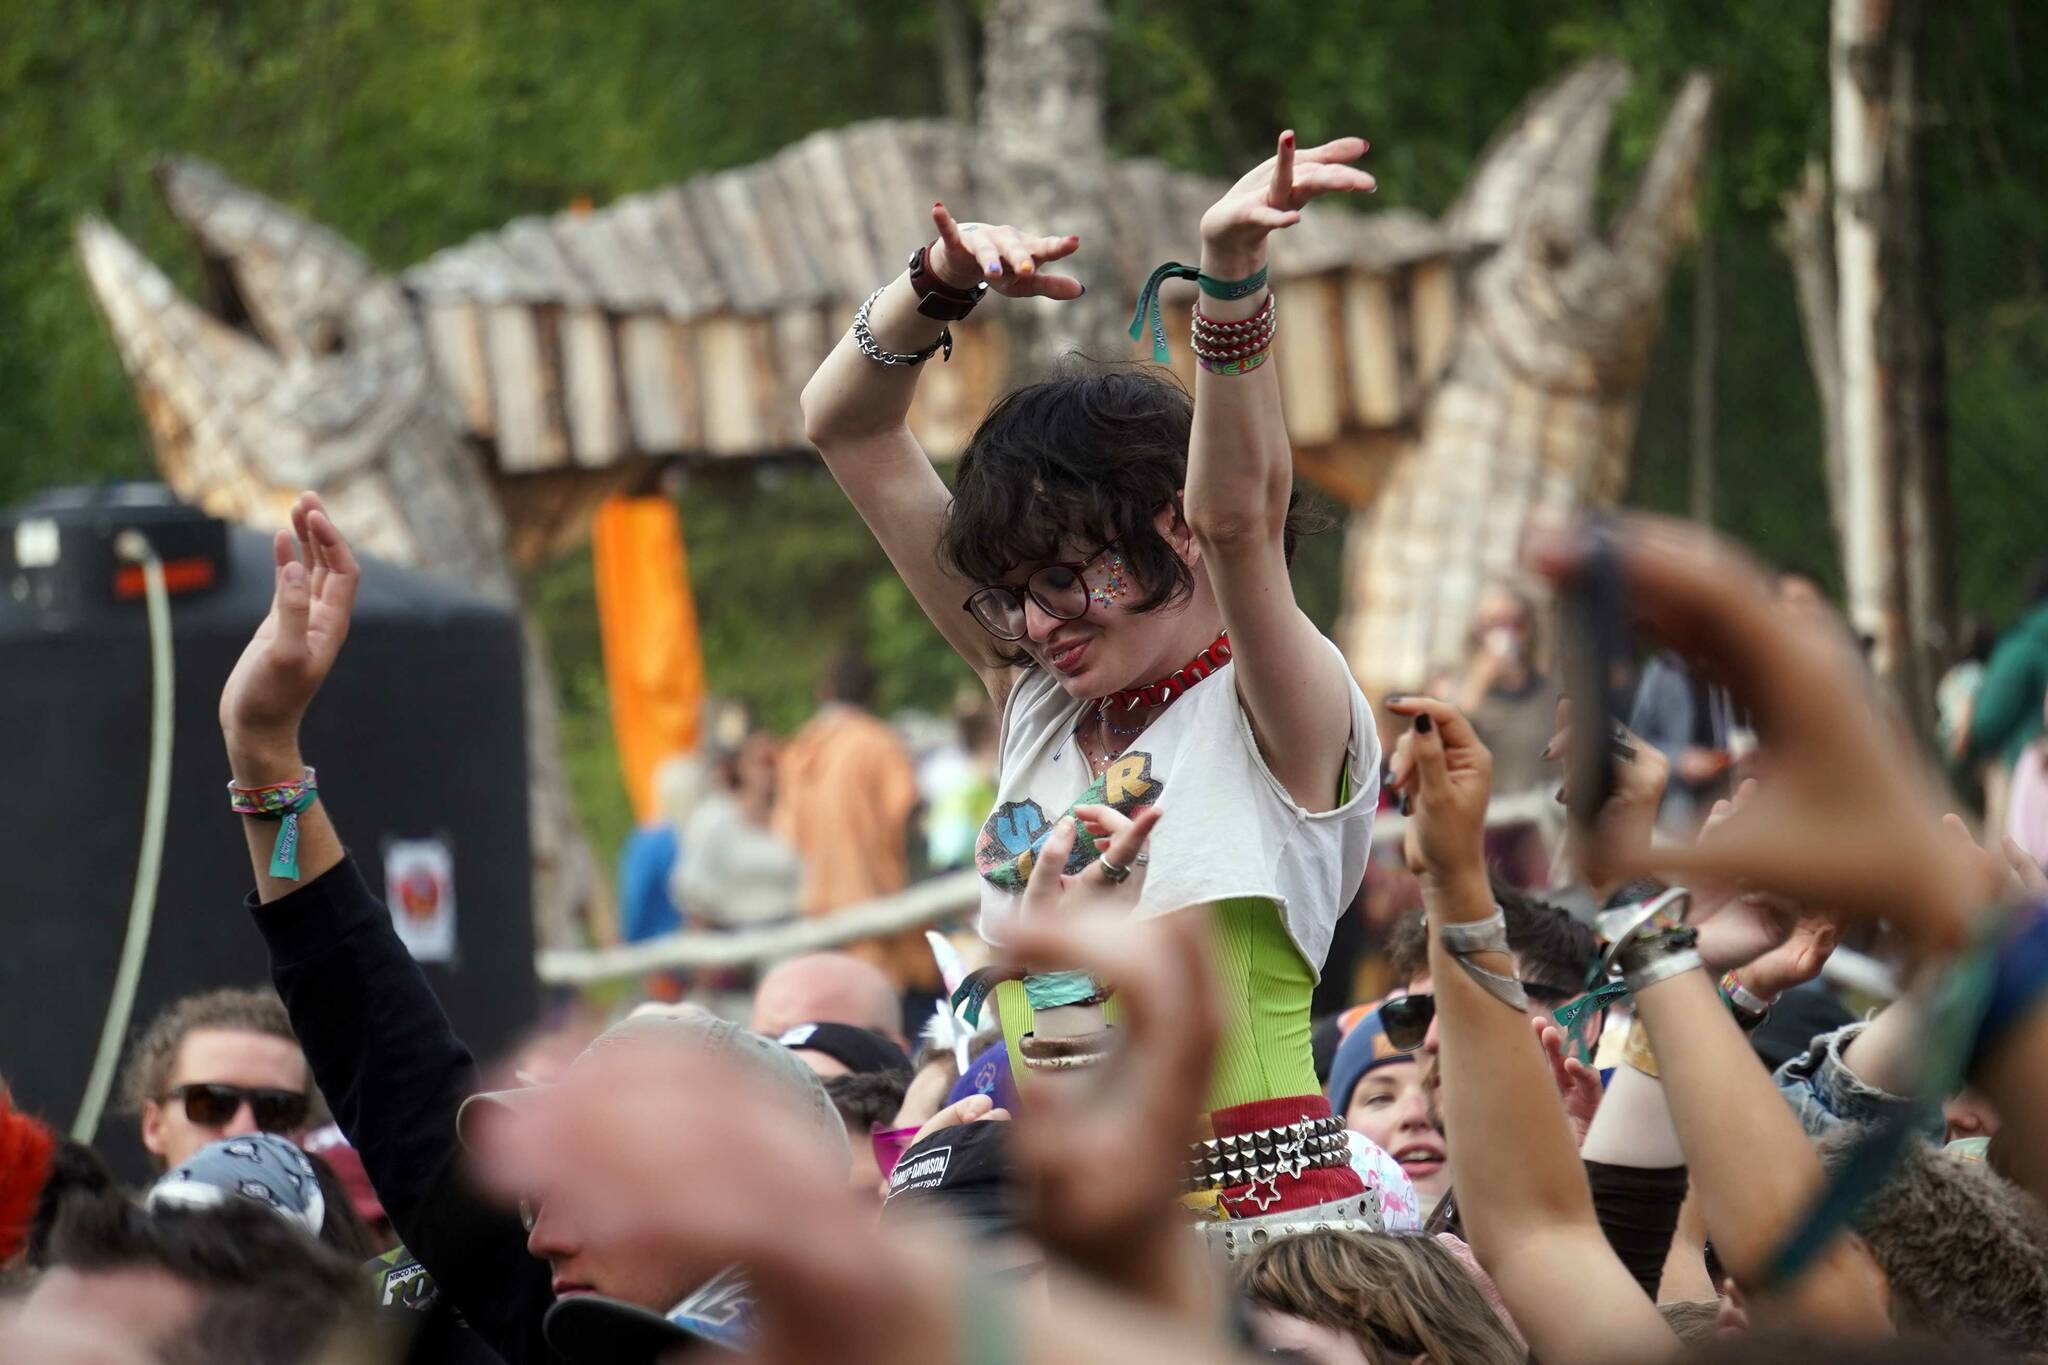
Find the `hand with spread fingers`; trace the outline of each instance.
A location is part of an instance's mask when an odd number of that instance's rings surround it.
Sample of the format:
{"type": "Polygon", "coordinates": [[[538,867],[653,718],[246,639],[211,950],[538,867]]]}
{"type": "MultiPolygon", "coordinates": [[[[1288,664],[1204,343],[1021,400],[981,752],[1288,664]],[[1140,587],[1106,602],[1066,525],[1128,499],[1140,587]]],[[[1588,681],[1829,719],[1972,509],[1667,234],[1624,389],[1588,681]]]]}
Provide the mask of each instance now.
{"type": "Polygon", "coordinates": [[[1177,1202],[1188,1144],[1195,1138],[1223,1025],[1223,1001],[1208,958],[1205,918],[1193,909],[1141,920],[1075,912],[1075,906],[1058,904],[1051,913],[1021,914],[1010,927],[1004,958],[1028,970],[1084,968],[1115,989],[1122,1017],[1117,1045],[1104,1063],[1066,1075],[1067,1084],[1037,1087],[1014,1124],[1014,1150],[1031,1189],[1030,1222],[1049,1249],[1074,1266],[1156,1304],[1186,1309],[1206,1302],[1211,1288],[1202,1272],[1200,1246],[1188,1233],[1177,1202]]]}
{"type": "Polygon", "coordinates": [[[1276,154],[1246,173],[1202,216],[1201,231],[1205,254],[1223,261],[1245,262],[1262,255],[1267,234],[1294,225],[1309,202],[1328,194],[1375,191],[1375,178],[1350,164],[1366,154],[1370,144],[1358,137],[1342,137],[1312,148],[1299,149],[1293,130],[1278,135],[1276,154]]]}
{"type": "MultiPolygon", "coordinates": [[[[1645,632],[1699,662],[1755,719],[1770,779],[1750,801],[1695,846],[1659,845],[1622,861],[1621,872],[1655,872],[1765,888],[1846,916],[1890,918],[1924,947],[1950,951],[1962,940],[1975,907],[1968,865],[1936,830],[1930,784],[1900,747],[1851,652],[1779,610],[1761,573],[1748,557],[1710,534],[1668,520],[1638,516],[1621,521],[1615,531],[1632,608],[1645,632]]],[[[1531,537],[1529,558],[1537,569],[1561,584],[1572,579],[1590,543],[1578,533],[1554,532],[1531,537]]]]}
{"type": "Polygon", "coordinates": [[[1413,719],[1413,728],[1399,740],[1390,763],[1389,780],[1413,815],[1404,832],[1403,850],[1409,868],[1426,886],[1475,877],[1485,883],[1484,846],[1485,815],[1490,796],[1492,756],[1461,712],[1449,703],[1423,697],[1394,697],[1387,701],[1387,710],[1413,719]]]}
{"type": "Polygon", "coordinates": [[[1044,273],[1043,266],[1073,254],[1079,248],[1079,237],[1030,235],[1012,226],[957,221],[942,203],[933,205],[932,216],[939,235],[929,254],[930,267],[940,280],[954,289],[967,290],[986,280],[991,291],[1013,297],[1042,297],[1068,301],[1080,297],[1085,288],[1071,276],[1044,273]]]}

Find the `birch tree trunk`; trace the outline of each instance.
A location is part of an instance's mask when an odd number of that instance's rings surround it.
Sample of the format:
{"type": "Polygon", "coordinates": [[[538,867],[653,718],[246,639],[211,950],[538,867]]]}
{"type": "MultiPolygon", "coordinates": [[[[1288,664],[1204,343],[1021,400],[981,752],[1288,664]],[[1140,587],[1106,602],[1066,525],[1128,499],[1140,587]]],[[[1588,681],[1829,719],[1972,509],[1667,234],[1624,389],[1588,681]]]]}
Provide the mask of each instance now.
{"type": "Polygon", "coordinates": [[[1843,557],[1852,623],[1873,641],[1873,666],[1916,726],[1930,719],[1934,683],[1947,651],[1952,608],[1941,333],[1935,308],[1930,247],[1920,189],[1915,57],[1927,14],[1919,0],[1833,0],[1830,57],[1835,252],[1840,351],[1843,557]]]}
{"type": "Polygon", "coordinates": [[[1830,50],[1831,148],[1842,401],[1841,422],[1844,479],[1843,566],[1851,624],[1874,644],[1872,661],[1882,679],[1896,682],[1903,658],[1903,611],[1897,539],[1897,472],[1891,426],[1891,406],[1881,344],[1886,279],[1882,251],[1885,172],[1892,114],[1887,53],[1891,7],[1887,0],[1833,0],[1830,50]]]}

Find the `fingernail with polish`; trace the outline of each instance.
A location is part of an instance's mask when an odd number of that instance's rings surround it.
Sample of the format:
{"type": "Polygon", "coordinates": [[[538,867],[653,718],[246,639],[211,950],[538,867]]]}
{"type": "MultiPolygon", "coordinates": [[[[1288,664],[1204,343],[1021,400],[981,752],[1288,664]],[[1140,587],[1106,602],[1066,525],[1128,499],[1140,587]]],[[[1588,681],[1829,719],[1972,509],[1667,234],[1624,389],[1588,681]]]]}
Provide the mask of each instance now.
{"type": "Polygon", "coordinates": [[[1433,721],[1430,715],[1426,713],[1420,713],[1415,719],[1415,730],[1419,733],[1429,733],[1433,727],[1433,721]]]}

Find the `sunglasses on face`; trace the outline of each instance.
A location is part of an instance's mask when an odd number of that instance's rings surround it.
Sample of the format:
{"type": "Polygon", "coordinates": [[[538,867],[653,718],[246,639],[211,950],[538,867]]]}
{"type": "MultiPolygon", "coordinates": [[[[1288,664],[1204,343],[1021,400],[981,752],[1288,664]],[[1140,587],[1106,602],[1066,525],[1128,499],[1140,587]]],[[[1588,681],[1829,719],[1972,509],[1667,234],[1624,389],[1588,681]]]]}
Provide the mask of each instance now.
{"type": "MultiPolygon", "coordinates": [[[[1423,1045],[1436,1010],[1433,993],[1423,992],[1392,998],[1382,1002],[1378,1010],[1381,1025],[1391,1046],[1400,1051],[1414,1051],[1423,1045]]],[[[1552,1011],[1578,997],[1578,993],[1527,981],[1522,983],[1525,994],[1533,1003],[1552,1011]]]]}
{"type": "Polygon", "coordinates": [[[252,1089],[217,1083],[193,1083],[174,1087],[165,1098],[181,1102],[187,1119],[196,1125],[209,1128],[223,1127],[232,1121],[245,1101],[249,1104],[256,1126],[266,1133],[289,1133],[304,1125],[310,1110],[310,1096],[305,1092],[265,1088],[252,1089]]]}
{"type": "Polygon", "coordinates": [[[1075,620],[1085,615],[1089,604],[1089,591],[1084,579],[1085,570],[1116,544],[1110,541],[1082,561],[1047,564],[1034,571],[1024,583],[1022,593],[1007,585],[991,585],[978,590],[962,605],[989,634],[1006,641],[1022,640],[1027,634],[1025,602],[1026,596],[1049,615],[1060,620],[1075,620]]]}

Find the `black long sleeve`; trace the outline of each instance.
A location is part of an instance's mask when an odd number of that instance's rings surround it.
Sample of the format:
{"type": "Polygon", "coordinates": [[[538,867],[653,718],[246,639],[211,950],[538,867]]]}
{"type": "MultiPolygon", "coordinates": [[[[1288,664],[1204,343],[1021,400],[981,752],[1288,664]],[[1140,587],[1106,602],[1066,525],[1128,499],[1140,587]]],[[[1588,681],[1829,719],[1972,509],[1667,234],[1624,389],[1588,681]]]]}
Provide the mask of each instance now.
{"type": "Polygon", "coordinates": [[[485,1201],[462,1174],[455,1114],[477,1079],[473,1058],[450,1025],[422,972],[396,936],[385,907],[370,890],[351,858],[270,905],[246,902],[269,948],[273,978],[317,1081],[343,1131],[359,1152],[372,1183],[402,1240],[473,1329],[511,1365],[556,1362],[541,1333],[541,1320],[552,1301],[549,1267],[526,1252],[524,1232],[515,1214],[485,1201]]]}

